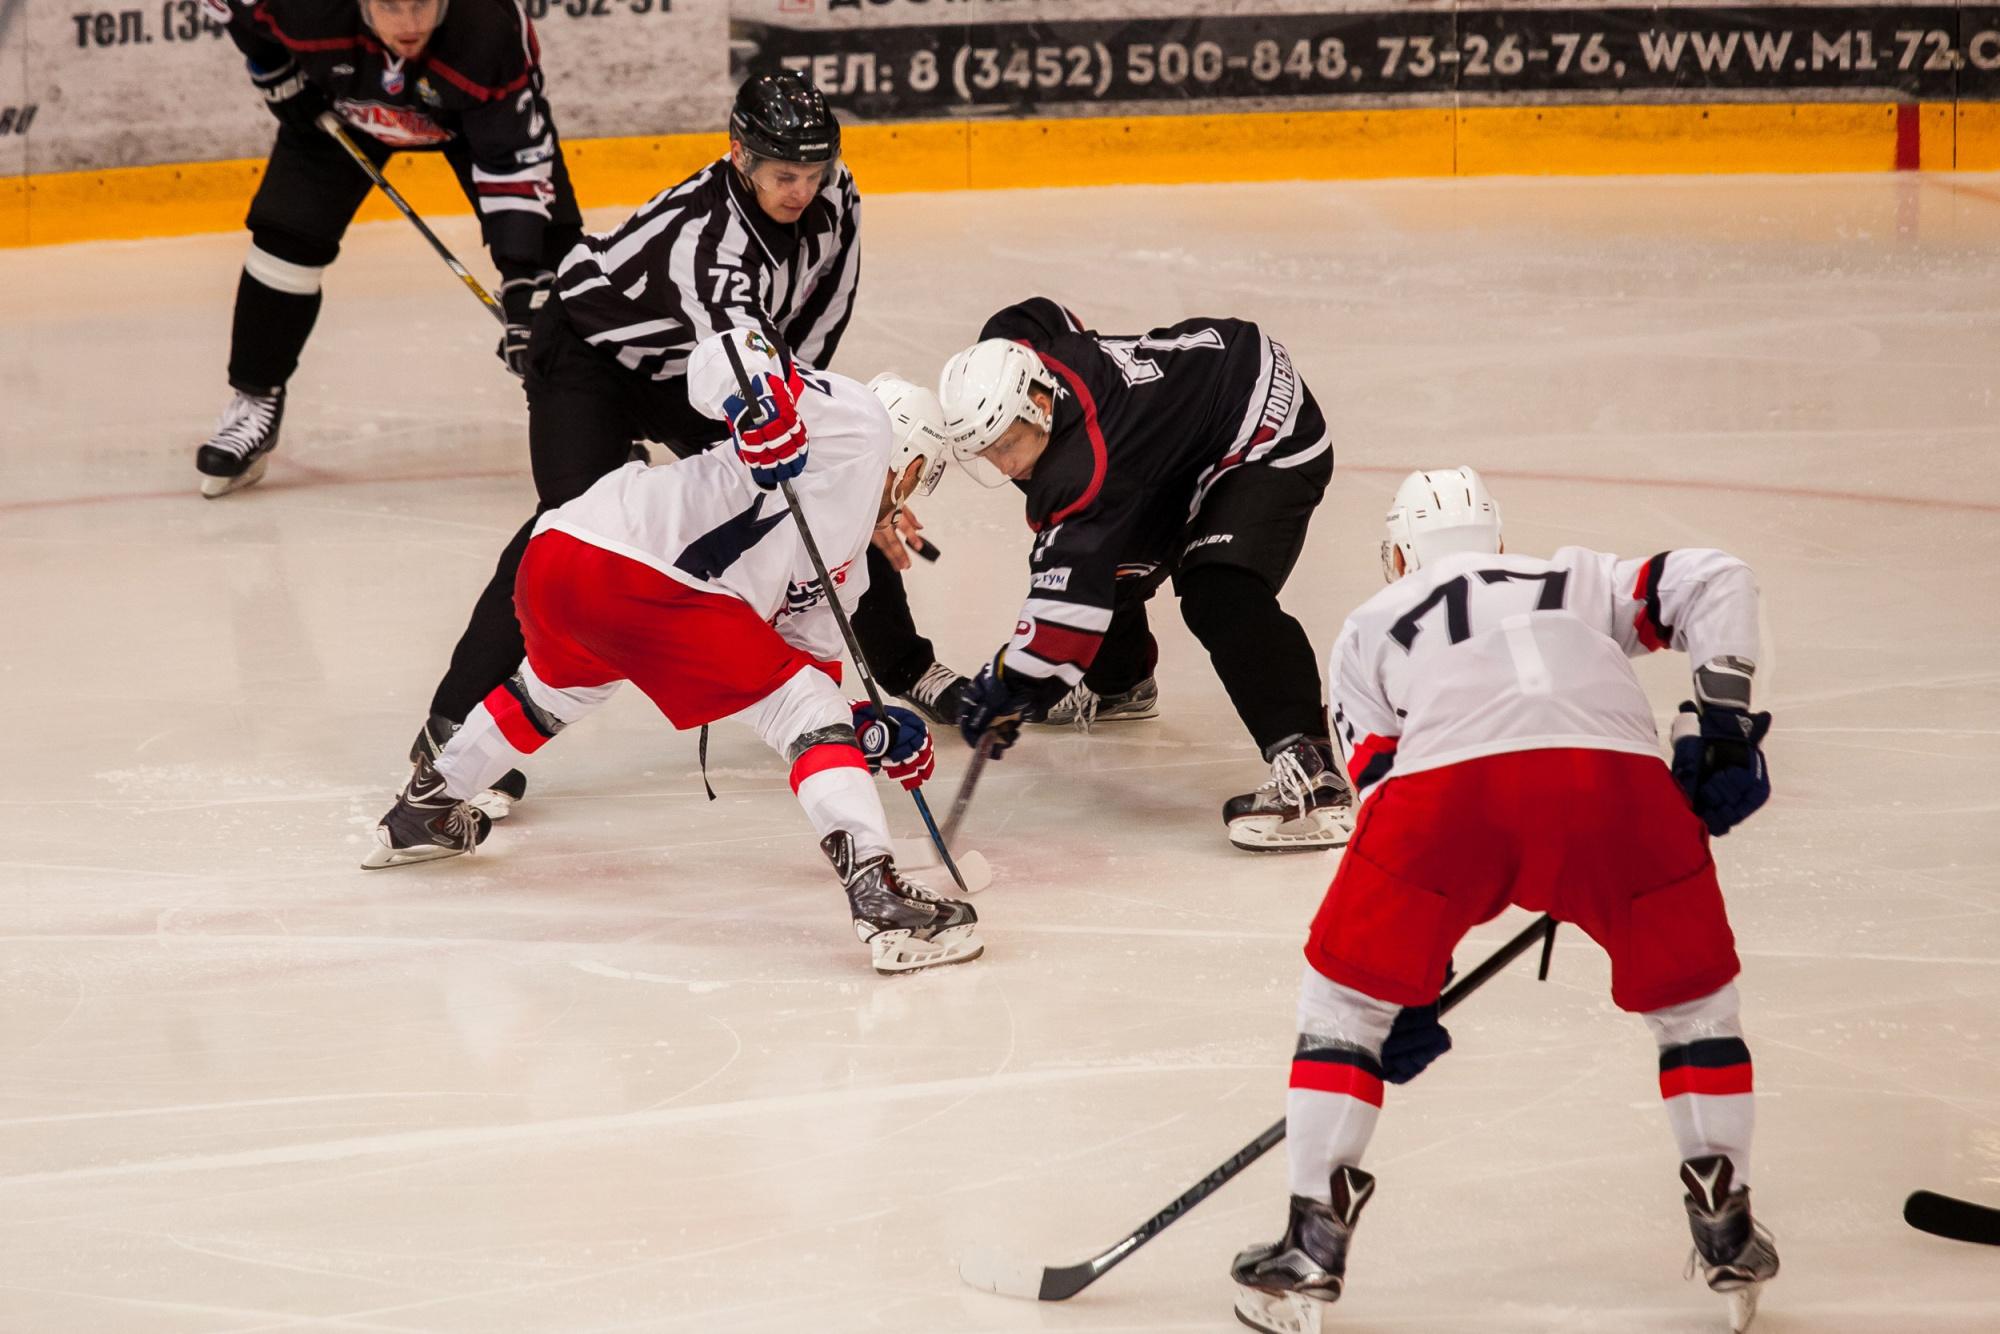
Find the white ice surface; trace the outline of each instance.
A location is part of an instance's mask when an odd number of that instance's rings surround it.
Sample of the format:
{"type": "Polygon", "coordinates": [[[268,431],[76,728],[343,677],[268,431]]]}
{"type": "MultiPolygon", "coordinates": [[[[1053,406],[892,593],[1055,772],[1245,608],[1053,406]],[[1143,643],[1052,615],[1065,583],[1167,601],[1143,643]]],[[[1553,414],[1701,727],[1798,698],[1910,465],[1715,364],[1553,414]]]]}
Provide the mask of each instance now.
{"type": "MultiPolygon", "coordinates": [[[[682,737],[630,693],[537,756],[529,798],[476,858],[367,876],[355,868],[470,601],[531,501],[519,391],[490,354],[495,330],[405,226],[358,228],[336,266],[267,482],[216,503],[198,499],[191,452],[217,412],[241,236],[0,252],[0,1332],[255,1331],[1218,1331],[1233,1329],[1226,1262],[1281,1222],[1284,1178],[1275,1153],[1067,1306],[1038,1308],[965,1289],[954,1262],[978,1243],[1065,1264],[1111,1244],[1281,1113],[1300,938],[1335,861],[1232,852],[1217,807],[1260,769],[1203,657],[1162,598],[1162,719],[1081,736],[1038,732],[990,773],[966,829],[1000,879],[979,901],[989,952],[976,965],[908,979],[873,976],[776,762],[745,732],[715,736],[710,806],[682,737]]],[[[1465,461],[1489,470],[1515,547],[1724,545],[1754,563],[1765,589],[1775,802],[1717,848],[1746,964],[1741,983],[1761,1093],[1756,1196],[1785,1256],[1758,1327],[1770,1333],[2000,1329],[1996,1257],[1906,1230],[1898,1206],[1915,1186],[2000,1201],[2000,424],[2000,183],[1910,176],[1143,188],[871,199],[861,303],[839,368],[928,376],[1003,301],[1047,291],[1111,332],[1207,313],[1254,317],[1285,341],[1334,422],[1341,465],[1286,598],[1320,646],[1377,580],[1379,517],[1402,470],[1465,461]]],[[[1545,986],[1521,963],[1452,1019],[1459,1049],[1389,1104],[1368,1165],[1381,1177],[1331,1329],[1362,1331],[1719,1331],[1723,1301],[1679,1276],[1687,1241],[1648,1034],[1608,1004],[1603,959],[1571,933],[1545,986]]],[[[947,554],[911,576],[918,616],[961,669],[991,652],[1015,620],[1027,538],[1014,499],[952,480],[922,514],[947,554]]],[[[1685,689],[1682,662],[1642,668],[1663,714],[1685,689]]],[[[1511,913],[1466,943],[1465,962],[1516,927],[1511,913]]],[[[965,753],[940,744],[942,812],[965,753]]],[[[887,792],[899,837],[919,834],[913,812],[887,792]]],[[[439,229],[470,256],[471,226],[439,229]]]]}

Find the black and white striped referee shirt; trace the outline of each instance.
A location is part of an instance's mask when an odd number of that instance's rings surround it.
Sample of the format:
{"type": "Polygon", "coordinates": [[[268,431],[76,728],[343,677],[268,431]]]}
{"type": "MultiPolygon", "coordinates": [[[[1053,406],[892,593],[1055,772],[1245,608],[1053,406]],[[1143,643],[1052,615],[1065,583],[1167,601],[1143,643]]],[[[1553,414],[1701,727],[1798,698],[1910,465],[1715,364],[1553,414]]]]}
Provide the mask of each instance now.
{"type": "Polygon", "coordinates": [[[826,368],[849,321],[857,288],[859,200],[852,176],[843,164],[795,224],[780,224],[764,214],[725,157],[650,201],[612,232],[587,235],[560,264],[554,287],[572,326],[586,341],[607,351],[628,368],[662,380],[682,375],[692,347],[724,327],[758,327],[760,314],[770,319],[800,362],[826,368]]]}

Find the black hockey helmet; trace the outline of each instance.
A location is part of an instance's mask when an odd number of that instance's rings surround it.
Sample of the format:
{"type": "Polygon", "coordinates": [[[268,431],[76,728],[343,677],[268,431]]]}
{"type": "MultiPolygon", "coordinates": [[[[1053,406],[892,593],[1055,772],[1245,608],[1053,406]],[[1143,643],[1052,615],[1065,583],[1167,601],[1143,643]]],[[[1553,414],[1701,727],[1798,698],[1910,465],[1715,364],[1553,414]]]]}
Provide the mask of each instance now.
{"type": "Polygon", "coordinates": [[[805,164],[831,163],[840,156],[840,126],[822,94],[801,73],[783,71],[750,76],[739,88],[729,120],[729,133],[758,158],[805,164]]]}

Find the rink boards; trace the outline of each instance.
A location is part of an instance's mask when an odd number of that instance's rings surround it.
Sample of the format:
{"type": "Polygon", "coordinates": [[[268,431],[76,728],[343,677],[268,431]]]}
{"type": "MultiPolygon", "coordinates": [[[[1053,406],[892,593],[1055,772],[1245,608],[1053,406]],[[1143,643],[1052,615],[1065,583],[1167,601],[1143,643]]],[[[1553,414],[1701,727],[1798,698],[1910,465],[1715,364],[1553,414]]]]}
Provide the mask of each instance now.
{"type": "MultiPolygon", "coordinates": [[[[1694,173],[2000,170],[2000,105],[1853,102],[1816,104],[1615,105],[1430,108],[859,125],[847,133],[847,156],[864,193],[1127,184],[1438,176],[1694,173]]],[[[237,228],[264,167],[261,158],[0,178],[0,245],[23,245],[200,233],[237,228]]],[[[564,146],[584,206],[635,205],[722,152],[722,135],[687,135],[579,140],[564,146]]],[[[417,209],[442,216],[470,211],[442,159],[407,154],[389,172],[417,209]]],[[[376,197],[361,210],[363,221],[393,218],[392,208],[376,197]]]]}

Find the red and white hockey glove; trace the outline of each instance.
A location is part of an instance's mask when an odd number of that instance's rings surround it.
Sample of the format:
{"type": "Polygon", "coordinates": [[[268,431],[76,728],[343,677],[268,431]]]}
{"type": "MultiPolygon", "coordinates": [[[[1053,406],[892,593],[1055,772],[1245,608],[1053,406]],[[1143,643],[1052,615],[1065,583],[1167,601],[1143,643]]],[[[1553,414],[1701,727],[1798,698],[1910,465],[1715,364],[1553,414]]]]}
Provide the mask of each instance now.
{"type": "Polygon", "coordinates": [[[754,399],[747,404],[740,395],[730,395],[724,404],[738,455],[749,468],[756,485],[769,491],[804,471],[807,455],[807,431],[797,412],[796,387],[775,374],[767,372],[751,378],[754,399]]]}
{"type": "Polygon", "coordinates": [[[920,716],[908,709],[898,706],[885,706],[879,714],[873,704],[865,701],[852,702],[853,720],[859,746],[870,768],[914,791],[934,773],[934,749],[928,729],[920,716]]]}

